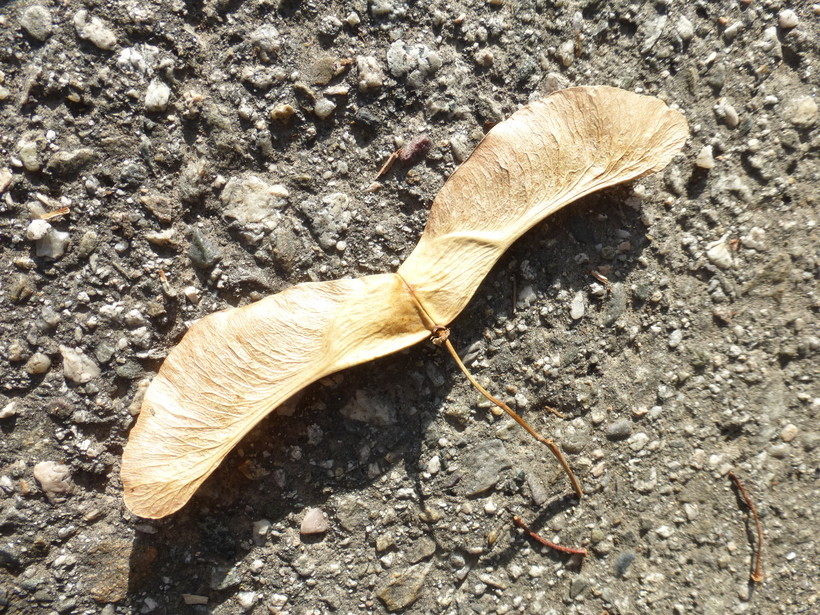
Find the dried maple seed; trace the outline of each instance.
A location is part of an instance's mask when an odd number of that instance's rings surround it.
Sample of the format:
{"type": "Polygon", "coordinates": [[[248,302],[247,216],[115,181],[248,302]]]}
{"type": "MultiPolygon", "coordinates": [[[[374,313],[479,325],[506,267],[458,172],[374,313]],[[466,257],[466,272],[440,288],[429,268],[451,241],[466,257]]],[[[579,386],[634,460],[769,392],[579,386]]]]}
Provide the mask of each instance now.
{"type": "Polygon", "coordinates": [[[180,508],[250,429],[294,394],[323,377],[410,346],[451,323],[466,306],[491,268],[514,241],[549,215],[588,193],[664,169],[684,144],[689,131],[684,116],[658,99],[604,86],[563,89],[525,107],[493,128],[438,192],[419,243],[396,273],[300,284],[245,306],[215,313],[198,320],[169,354],[146,392],[141,411],[124,450],[121,472],[126,505],[136,516],[161,518],[180,508]]]}

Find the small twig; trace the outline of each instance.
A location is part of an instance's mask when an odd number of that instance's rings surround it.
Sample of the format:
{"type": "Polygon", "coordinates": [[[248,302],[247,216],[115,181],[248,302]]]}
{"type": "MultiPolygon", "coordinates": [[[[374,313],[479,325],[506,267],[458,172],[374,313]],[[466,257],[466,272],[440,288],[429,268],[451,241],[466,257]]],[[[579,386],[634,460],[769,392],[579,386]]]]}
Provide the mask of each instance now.
{"type": "Polygon", "coordinates": [[[762,528],[757,511],[751,499],[745,490],[739,479],[733,472],[729,472],[728,475],[742,496],[753,517],[756,526],[757,540],[757,544],[754,569],[750,575],[751,580],[756,583],[762,582],[765,577],[762,571],[762,553],[763,535],[762,528]]]}
{"type": "Polygon", "coordinates": [[[463,363],[449,340],[449,330],[443,327],[438,327],[433,333],[433,342],[438,346],[444,345],[450,353],[454,360],[473,386],[485,397],[494,404],[502,409],[509,415],[534,438],[549,448],[552,453],[562,466],[567,475],[578,498],[583,497],[583,491],[579,482],[559,448],[553,441],[540,435],[522,418],[505,403],[492,395],[478,383],[463,363]]]}
{"type": "Polygon", "coordinates": [[[562,413],[555,409],[549,406],[545,406],[545,409],[552,413],[558,417],[565,420],[567,418],[562,413]]]}
{"type": "Polygon", "coordinates": [[[602,274],[595,270],[594,270],[589,273],[591,274],[594,278],[603,284],[608,287],[610,283],[608,278],[602,274]]]}
{"type": "Polygon", "coordinates": [[[588,552],[583,548],[576,548],[568,547],[556,544],[544,538],[530,529],[519,516],[513,516],[513,520],[515,524],[526,532],[531,538],[544,545],[559,552],[576,555],[586,556],[588,552]]]}
{"type": "Polygon", "coordinates": [[[45,213],[38,217],[43,220],[47,220],[64,215],[68,214],[70,211],[69,207],[64,206],[53,211],[45,213]]]}

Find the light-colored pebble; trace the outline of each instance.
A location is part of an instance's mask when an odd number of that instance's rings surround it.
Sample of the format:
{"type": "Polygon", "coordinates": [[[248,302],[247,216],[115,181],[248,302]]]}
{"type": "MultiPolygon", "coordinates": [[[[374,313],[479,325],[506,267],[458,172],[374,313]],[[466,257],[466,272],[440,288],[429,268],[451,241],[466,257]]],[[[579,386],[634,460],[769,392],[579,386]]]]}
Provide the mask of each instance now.
{"type": "Polygon", "coordinates": [[[153,79],[149,84],[146,90],[145,99],[145,110],[150,113],[162,112],[166,110],[169,103],[171,92],[170,87],[163,82],[157,79],[153,79]]]}
{"type": "Polygon", "coordinates": [[[38,5],[32,5],[25,10],[21,18],[21,27],[33,38],[40,41],[44,41],[53,33],[53,26],[51,13],[48,8],[38,5]]]}
{"type": "Polygon", "coordinates": [[[685,15],[680,15],[676,24],[676,32],[683,42],[689,42],[694,36],[694,27],[691,21],[685,15]]]}
{"type": "Polygon", "coordinates": [[[804,96],[785,102],[784,107],[786,116],[792,124],[799,128],[807,128],[813,125],[816,120],[818,109],[816,101],[810,96],[804,96]]]}
{"type": "Polygon", "coordinates": [[[752,227],[747,235],[741,237],[741,242],[744,247],[753,249],[759,251],[765,250],[765,241],[766,235],[765,230],[759,227],[752,227]]]}
{"type": "Polygon", "coordinates": [[[384,82],[385,76],[383,71],[377,59],[373,56],[357,56],[356,63],[358,74],[358,88],[363,93],[374,91],[382,87],[384,82]]]}
{"type": "Polygon", "coordinates": [[[723,269],[727,269],[732,267],[734,263],[728,241],[728,233],[722,237],[706,246],[706,254],[708,259],[717,266],[723,269]]]}
{"type": "Polygon", "coordinates": [[[41,352],[34,353],[26,363],[24,368],[27,373],[31,375],[40,375],[48,372],[51,366],[51,361],[49,357],[41,352]]]}
{"type": "Polygon", "coordinates": [[[113,31],[106,26],[98,17],[94,16],[89,19],[87,10],[81,9],[74,15],[73,22],[77,35],[82,39],[89,41],[102,50],[112,50],[116,45],[117,41],[116,36],[113,31]]]}
{"type": "Polygon", "coordinates": [[[30,222],[26,230],[26,238],[31,241],[35,241],[40,240],[46,236],[51,231],[52,227],[46,220],[36,219],[30,222]]]}
{"type": "Polygon", "coordinates": [[[301,534],[307,535],[324,534],[328,529],[328,522],[322,510],[318,508],[309,508],[306,512],[301,524],[300,531],[301,534]]]}
{"type": "Polygon", "coordinates": [[[63,359],[63,371],[65,378],[79,384],[84,384],[100,375],[100,369],[95,362],[81,351],[66,346],[60,345],[60,349],[63,359]]]}
{"type": "Polygon", "coordinates": [[[330,116],[335,111],[337,104],[326,98],[321,98],[314,104],[314,113],[318,118],[323,120],[330,116]]]}
{"type": "Polygon", "coordinates": [[[253,591],[241,591],[236,594],[237,601],[241,607],[247,611],[253,608],[256,603],[257,599],[257,593],[253,591]]]}
{"type": "Polygon", "coordinates": [[[50,501],[55,501],[63,498],[72,492],[72,488],[70,470],[68,466],[51,461],[43,461],[34,466],[33,472],[35,479],[39,482],[41,487],[50,501]]]}
{"type": "Polygon", "coordinates": [[[18,414],[18,404],[14,399],[3,406],[0,410],[0,420],[10,418],[18,414]]]}
{"type": "Polygon", "coordinates": [[[559,45],[557,52],[559,60],[564,67],[569,67],[574,62],[575,56],[575,42],[572,40],[568,40],[559,45]]]}
{"type": "Polygon", "coordinates": [[[781,439],[785,442],[790,442],[798,435],[799,431],[798,427],[790,422],[782,429],[781,434],[781,439]]]}
{"type": "Polygon", "coordinates": [[[187,605],[206,605],[208,602],[208,597],[203,595],[189,594],[182,594],[183,602],[187,605]]]}
{"type": "Polygon", "coordinates": [[[706,170],[714,168],[715,164],[715,160],[713,156],[713,147],[710,145],[705,145],[699,152],[695,160],[695,165],[706,170]]]}
{"type": "Polygon", "coordinates": [[[778,16],[778,26],[784,29],[791,29],[797,27],[799,24],[799,16],[793,9],[783,9],[778,16]]]}
{"type": "Polygon", "coordinates": [[[570,315],[573,320],[579,320],[584,316],[585,312],[585,306],[584,295],[583,291],[578,291],[574,296],[571,303],[570,310],[570,315]]]}

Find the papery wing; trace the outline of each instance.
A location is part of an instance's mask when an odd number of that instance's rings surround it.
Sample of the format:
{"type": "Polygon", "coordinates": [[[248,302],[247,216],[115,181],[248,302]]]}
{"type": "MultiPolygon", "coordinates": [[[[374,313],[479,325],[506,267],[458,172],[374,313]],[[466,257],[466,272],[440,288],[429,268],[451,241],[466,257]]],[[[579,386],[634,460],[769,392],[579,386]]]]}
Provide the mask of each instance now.
{"type": "Polygon", "coordinates": [[[682,147],[689,133],[685,117],[658,99],[604,86],[564,89],[527,106],[493,128],[463,164],[452,175],[436,197],[421,241],[399,270],[434,319],[441,325],[449,323],[460,313],[494,263],[513,242],[534,225],[567,204],[596,190],[661,170],[682,147]]]}
{"type": "Polygon", "coordinates": [[[229,452],[256,423],[303,387],[329,374],[412,345],[428,334],[404,285],[394,273],[361,278],[301,284],[247,306],[211,314],[195,323],[169,355],[147,390],[138,420],[131,433],[124,452],[121,473],[127,507],[140,517],[159,518],[179,509],[229,452]]]}

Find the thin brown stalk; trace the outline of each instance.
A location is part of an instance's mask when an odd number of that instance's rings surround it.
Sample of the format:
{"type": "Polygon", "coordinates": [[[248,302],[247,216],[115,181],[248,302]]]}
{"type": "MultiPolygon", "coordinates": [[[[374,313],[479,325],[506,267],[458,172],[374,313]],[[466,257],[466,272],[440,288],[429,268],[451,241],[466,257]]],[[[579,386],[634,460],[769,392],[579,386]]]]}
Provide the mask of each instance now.
{"type": "Polygon", "coordinates": [[[522,418],[505,403],[492,395],[478,383],[463,363],[446,335],[439,334],[439,345],[443,343],[461,370],[476,389],[491,402],[501,408],[509,415],[532,436],[538,441],[547,446],[552,453],[562,466],[569,478],[576,495],[580,498],[584,495],[579,481],[571,469],[566,459],[556,444],[551,440],[540,435],[522,418]]]}
{"type": "Polygon", "coordinates": [[[755,523],[757,536],[757,545],[755,550],[754,569],[750,574],[751,580],[756,583],[762,582],[765,576],[762,571],[763,532],[759,517],[753,502],[747,493],[738,477],[732,471],[727,474],[736,487],[743,498],[747,507],[750,511],[755,523]]]}
{"type": "Polygon", "coordinates": [[[515,524],[526,532],[531,538],[544,545],[552,549],[563,553],[577,555],[586,556],[588,552],[583,548],[575,548],[563,546],[552,542],[544,538],[532,530],[525,524],[521,518],[517,516],[513,516],[513,520],[515,524]]]}

